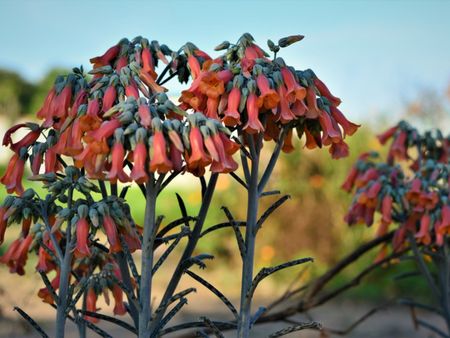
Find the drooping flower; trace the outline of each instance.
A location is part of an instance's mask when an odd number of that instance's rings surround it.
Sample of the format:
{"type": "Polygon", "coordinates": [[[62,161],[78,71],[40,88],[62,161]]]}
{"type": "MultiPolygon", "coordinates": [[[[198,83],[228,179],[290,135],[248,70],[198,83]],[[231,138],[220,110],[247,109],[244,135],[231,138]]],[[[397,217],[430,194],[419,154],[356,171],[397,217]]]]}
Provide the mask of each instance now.
{"type": "Polygon", "coordinates": [[[228,96],[228,103],[226,111],[224,112],[224,116],[222,120],[225,125],[228,126],[234,126],[238,124],[240,124],[240,114],[238,110],[240,102],[241,96],[241,92],[239,88],[235,87],[233,87],[228,96]]]}
{"type": "Polygon", "coordinates": [[[286,86],[285,96],[287,100],[291,103],[294,103],[295,101],[299,101],[303,100],[306,96],[306,89],[298,84],[294,76],[290,70],[286,67],[282,67],[281,72],[285,86],[286,86]]]}
{"type": "Polygon", "coordinates": [[[289,103],[286,97],[286,93],[284,87],[280,85],[277,89],[279,96],[278,110],[277,112],[279,120],[282,124],[285,124],[295,119],[296,117],[289,107],[289,103]]]}
{"type": "Polygon", "coordinates": [[[243,128],[247,133],[252,134],[265,131],[264,130],[264,128],[261,122],[258,117],[259,117],[258,101],[257,97],[255,93],[250,93],[247,99],[246,105],[247,107],[248,120],[244,127],[243,128]]]}
{"type": "Polygon", "coordinates": [[[24,171],[25,161],[16,152],[13,156],[8,164],[4,175],[0,178],[0,182],[4,185],[6,189],[9,194],[15,192],[19,195],[23,193],[24,189],[22,183],[22,179],[24,171]]]}
{"type": "Polygon", "coordinates": [[[191,170],[199,168],[203,168],[211,163],[211,157],[205,152],[203,140],[199,127],[195,125],[192,125],[189,135],[189,139],[191,147],[191,151],[190,155],[187,160],[188,168],[191,170]]]}
{"type": "MultiPolygon", "coordinates": [[[[92,287],[88,289],[86,299],[86,310],[90,312],[96,312],[97,310],[97,305],[96,307],[97,299],[97,295],[95,292],[94,287],[93,289],[92,287]]],[[[88,321],[93,323],[97,323],[99,320],[98,318],[85,315],[85,319],[88,321]]]]}
{"type": "Polygon", "coordinates": [[[135,148],[133,152],[133,169],[131,170],[130,177],[132,180],[139,184],[143,184],[148,180],[148,176],[146,172],[145,166],[147,162],[147,149],[145,144],[143,140],[139,140],[137,143],[135,148]]]}
{"type": "Polygon", "coordinates": [[[89,228],[89,224],[86,218],[81,216],[76,224],[76,250],[78,254],[82,257],[91,255],[88,245],[89,228]]]}
{"type": "MultiPolygon", "coordinates": [[[[150,162],[150,171],[155,172],[162,173],[166,173],[174,168],[167,155],[167,146],[165,138],[162,130],[155,127],[154,131],[152,148],[153,152],[150,162]]],[[[155,123],[152,124],[155,126],[155,123]]]]}
{"type": "Polygon", "coordinates": [[[104,215],[103,218],[103,227],[106,233],[107,238],[110,245],[110,252],[113,253],[120,252],[122,249],[118,236],[117,226],[113,218],[109,215],[104,215]]]}
{"type": "Polygon", "coordinates": [[[260,90],[261,94],[258,98],[258,107],[262,108],[269,110],[275,108],[280,100],[280,96],[275,90],[270,88],[269,82],[266,76],[262,73],[257,76],[256,81],[259,90],[260,90]]]}
{"type": "Polygon", "coordinates": [[[117,44],[117,45],[110,47],[103,55],[95,57],[90,59],[90,61],[93,65],[94,68],[96,68],[108,65],[117,57],[121,49],[120,44],[117,44]]]}
{"type": "Polygon", "coordinates": [[[339,109],[334,106],[330,106],[331,115],[338,124],[341,125],[344,131],[344,136],[348,135],[350,136],[354,134],[360,126],[361,125],[355,124],[353,123],[346,119],[346,118],[339,109]]]}
{"type": "Polygon", "coordinates": [[[111,168],[108,173],[107,177],[112,183],[116,183],[118,180],[123,183],[131,181],[130,177],[125,172],[123,168],[124,163],[125,151],[124,147],[121,140],[123,132],[121,129],[116,129],[115,133],[115,139],[114,144],[112,150],[112,155],[111,168]]]}
{"type": "Polygon", "coordinates": [[[315,76],[313,80],[314,86],[317,88],[321,95],[325,97],[331,102],[332,106],[336,107],[340,105],[341,101],[339,98],[332,95],[330,91],[327,87],[320,79],[315,76]]]}

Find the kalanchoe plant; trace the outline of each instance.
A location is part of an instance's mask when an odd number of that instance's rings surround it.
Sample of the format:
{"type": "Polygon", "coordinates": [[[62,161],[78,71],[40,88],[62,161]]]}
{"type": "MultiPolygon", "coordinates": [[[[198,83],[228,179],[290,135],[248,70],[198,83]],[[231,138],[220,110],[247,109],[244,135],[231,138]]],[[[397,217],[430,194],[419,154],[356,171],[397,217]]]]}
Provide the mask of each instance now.
{"type": "MultiPolygon", "coordinates": [[[[251,326],[265,313],[264,308],[253,313],[251,308],[253,293],[261,280],[279,270],[308,262],[310,258],[299,259],[253,273],[256,236],[263,223],[289,196],[283,196],[258,218],[259,198],[279,192],[265,190],[280,153],[293,151],[293,134],[306,139],[306,149],[327,146],[334,159],[348,155],[348,147],[343,139],[357,130],[358,126],[348,121],[338,108],[341,101],[333,95],[312,70],[299,71],[289,66],[276,53],[282,48],[301,40],[302,36],[282,38],[277,45],[269,41],[269,47],[275,54],[273,59],[254,42],[247,32],[234,44],[225,42],[216,48],[225,52],[214,59],[191,43],[187,43],[177,51],[141,37],[132,40],[124,39],[100,56],[92,59],[93,69],[86,75],[82,67],[73,69],[70,74],[58,77],[37,114],[42,124],[26,123],[12,127],[4,136],[3,145],[10,147],[14,154],[1,180],[10,194],[0,208],[0,244],[8,224],[23,223],[20,237],[11,244],[1,259],[14,272],[23,274],[29,252],[39,255],[37,269],[46,287],[38,291],[41,298],[56,308],[56,337],[64,337],[66,318],[76,322],[81,337],[86,337],[86,327],[105,337],[110,336],[94,324],[100,319],[114,322],[140,337],[155,337],[184,328],[202,328],[220,335],[221,330],[237,329],[238,337],[249,337],[251,326]],[[205,268],[204,260],[213,257],[206,254],[192,256],[198,242],[206,233],[230,227],[235,233],[243,264],[241,296],[239,312],[221,292],[190,269],[194,264],[205,268]],[[235,319],[230,322],[213,321],[205,317],[201,321],[166,327],[169,322],[187,302],[187,296],[194,288],[177,292],[178,283],[185,273],[213,291],[231,310],[235,319]],[[186,172],[199,177],[202,191],[202,204],[196,217],[188,215],[182,197],[177,195],[182,217],[166,224],[157,214],[156,203],[159,194],[177,175],[186,172]],[[202,231],[219,173],[229,174],[245,187],[248,195],[246,221],[237,221],[225,206],[226,222],[202,231]],[[152,290],[154,275],[183,238],[188,239],[160,302],[155,302],[152,290]],[[142,192],[145,202],[144,224],[138,225],[133,219],[127,197],[131,184],[136,184],[142,192]],[[98,313],[96,307],[97,298],[102,295],[109,302],[108,290],[112,291],[115,303],[114,314],[131,316],[132,324],[98,313]],[[163,85],[176,76],[181,83],[192,81],[190,87],[181,94],[179,106],[170,100],[163,85]],[[42,182],[47,194],[41,197],[31,189],[24,190],[22,182],[27,162],[31,172],[30,180],[42,182]],[[273,141],[276,147],[262,171],[261,151],[266,141],[273,141]],[[21,127],[29,130],[26,136],[15,143],[12,135],[21,127]],[[164,242],[170,245],[156,262],[153,252],[164,242]],[[233,172],[239,167],[233,156],[239,150],[244,178],[233,172]],[[132,254],[141,251],[141,266],[137,267],[132,254]],[[155,71],[159,62],[167,64],[159,76],[155,71]],[[207,167],[211,172],[208,183],[204,176],[207,167]]],[[[274,333],[274,337],[305,328],[319,328],[318,323],[311,322],[274,333]]],[[[17,310],[45,337],[46,333],[21,309],[17,310]]]]}
{"type": "MultiPolygon", "coordinates": [[[[377,236],[382,237],[388,233],[390,228],[394,228],[390,247],[394,253],[412,251],[419,271],[429,285],[431,304],[422,304],[408,300],[401,300],[405,304],[438,313],[445,319],[448,329],[446,333],[428,323],[418,319],[417,324],[432,330],[442,337],[450,337],[450,301],[448,297],[449,279],[449,260],[450,206],[449,182],[450,136],[444,136],[438,129],[422,133],[403,121],[377,137],[383,145],[392,139],[386,160],[381,159],[377,153],[366,153],[361,155],[349,174],[343,185],[344,189],[354,194],[353,200],[345,220],[350,224],[362,223],[370,226],[374,223],[378,223],[377,236]],[[374,217],[377,213],[381,217],[374,217]],[[425,257],[429,257],[428,263],[425,257]]],[[[376,260],[383,260],[389,251],[389,242],[385,242],[376,260]]]]}

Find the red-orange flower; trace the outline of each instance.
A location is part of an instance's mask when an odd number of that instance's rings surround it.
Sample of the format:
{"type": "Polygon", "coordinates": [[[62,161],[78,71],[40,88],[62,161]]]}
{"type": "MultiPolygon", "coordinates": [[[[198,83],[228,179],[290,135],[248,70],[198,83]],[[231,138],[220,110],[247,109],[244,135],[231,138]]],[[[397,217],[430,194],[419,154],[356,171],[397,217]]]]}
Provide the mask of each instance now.
{"type": "Polygon", "coordinates": [[[145,165],[147,162],[147,150],[146,146],[142,140],[137,143],[133,153],[133,169],[131,170],[130,177],[132,180],[139,184],[145,183],[149,179],[145,169],[145,165]]]}
{"type": "Polygon", "coordinates": [[[91,255],[88,245],[89,228],[89,224],[86,218],[80,217],[77,223],[76,224],[76,249],[78,254],[82,257],[91,255]]]}
{"type": "Polygon", "coordinates": [[[3,176],[0,181],[5,187],[8,193],[12,193],[15,192],[19,195],[23,193],[24,189],[22,183],[22,177],[24,172],[24,168],[25,162],[18,154],[14,154],[9,162],[6,170],[3,176]]]}
{"type": "Polygon", "coordinates": [[[240,114],[238,110],[240,102],[241,94],[241,92],[239,88],[235,87],[233,87],[228,96],[227,108],[225,112],[224,111],[224,116],[222,120],[225,125],[228,126],[234,126],[238,124],[240,124],[240,114]]]}
{"type": "Polygon", "coordinates": [[[114,253],[118,252],[122,250],[118,236],[117,226],[113,219],[110,215],[104,215],[103,218],[103,226],[107,236],[108,241],[110,244],[110,253],[114,253]]]}
{"type": "Polygon", "coordinates": [[[306,96],[306,89],[298,84],[294,76],[288,68],[284,67],[282,69],[281,67],[281,72],[283,79],[284,83],[286,87],[285,95],[288,101],[292,103],[296,101],[298,101],[303,100],[306,96]]]}
{"type": "Polygon", "coordinates": [[[192,126],[190,132],[189,137],[191,148],[191,153],[187,161],[190,170],[197,168],[203,168],[211,163],[211,157],[205,152],[203,143],[203,139],[200,131],[197,126],[192,126]]]}
{"type": "Polygon", "coordinates": [[[167,155],[167,147],[164,135],[162,131],[155,129],[153,138],[153,142],[152,146],[153,150],[153,155],[150,162],[150,171],[155,172],[162,173],[166,173],[174,168],[167,155]]]}
{"type": "Polygon", "coordinates": [[[252,134],[265,131],[264,130],[264,128],[260,121],[258,117],[259,116],[258,101],[257,97],[255,93],[250,93],[247,99],[246,106],[247,108],[248,120],[246,124],[243,128],[247,133],[252,134]]]}
{"type": "Polygon", "coordinates": [[[258,87],[261,93],[261,94],[258,98],[258,106],[259,108],[263,107],[268,110],[275,108],[280,100],[279,94],[272,89],[270,87],[269,81],[265,75],[261,73],[257,76],[256,81],[258,87]]]}
{"type": "MultiPolygon", "coordinates": [[[[87,292],[86,301],[86,310],[90,312],[96,312],[97,310],[96,304],[97,300],[97,296],[93,288],[89,288],[87,292]]],[[[98,318],[92,317],[86,315],[85,318],[88,322],[96,323],[100,320],[98,318]]]]}
{"type": "Polygon", "coordinates": [[[112,157],[111,168],[108,173],[107,177],[112,183],[116,183],[118,179],[121,182],[130,182],[131,180],[129,176],[124,172],[123,168],[123,164],[125,153],[125,151],[122,143],[116,140],[113,146],[112,151],[112,157]]]}

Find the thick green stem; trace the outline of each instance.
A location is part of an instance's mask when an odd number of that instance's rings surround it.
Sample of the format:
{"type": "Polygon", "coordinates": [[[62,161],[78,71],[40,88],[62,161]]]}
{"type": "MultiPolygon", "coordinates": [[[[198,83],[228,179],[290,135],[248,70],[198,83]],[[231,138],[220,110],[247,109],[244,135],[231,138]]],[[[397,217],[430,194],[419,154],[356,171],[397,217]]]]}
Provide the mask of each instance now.
{"type": "Polygon", "coordinates": [[[141,308],[139,314],[139,338],[148,338],[149,334],[148,326],[151,316],[151,292],[153,257],[153,250],[155,227],[156,203],[157,190],[155,184],[154,176],[152,174],[146,186],[146,199],[144,225],[144,230],[143,234],[142,249],[141,278],[139,288],[139,298],[141,308]]]}
{"type": "MultiPolygon", "coordinates": [[[[57,305],[56,328],[56,338],[64,338],[65,332],[65,326],[67,315],[67,307],[69,302],[68,295],[70,275],[71,271],[72,251],[72,236],[71,221],[72,211],[68,218],[66,232],[66,244],[65,251],[62,263],[60,269],[59,296],[58,297],[59,301],[57,305]]],[[[67,206],[69,210],[72,208],[73,196],[73,188],[69,188],[68,195],[68,202],[67,206]]]]}
{"type": "Polygon", "coordinates": [[[246,224],[245,247],[243,262],[240,307],[240,312],[238,324],[238,338],[248,338],[250,333],[251,311],[251,299],[246,298],[250,296],[248,292],[252,284],[253,276],[256,234],[256,228],[258,209],[259,194],[258,189],[259,153],[259,144],[257,144],[253,155],[250,177],[247,183],[248,191],[247,216],[246,224]]]}

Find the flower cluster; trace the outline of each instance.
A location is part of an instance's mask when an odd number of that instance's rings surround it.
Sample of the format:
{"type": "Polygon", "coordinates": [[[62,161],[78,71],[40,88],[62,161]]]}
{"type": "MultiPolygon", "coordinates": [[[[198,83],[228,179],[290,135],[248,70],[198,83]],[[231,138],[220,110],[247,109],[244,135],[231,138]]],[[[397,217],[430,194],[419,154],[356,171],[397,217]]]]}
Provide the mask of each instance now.
{"type": "MultiPolygon", "coordinates": [[[[115,302],[114,314],[124,314],[122,278],[115,256],[119,253],[130,254],[142,248],[142,228],[135,223],[124,199],[128,186],[122,190],[125,194],[117,194],[117,183],[136,183],[144,190],[164,181],[165,174],[189,172],[196,176],[203,176],[208,168],[213,173],[231,173],[239,167],[232,156],[242,147],[243,154],[251,136],[258,135],[266,141],[274,140],[282,144],[282,151],[293,151],[292,137],[295,128],[300,139],[305,134],[307,149],[329,146],[333,158],[345,157],[349,151],[343,137],[354,134],[359,126],[347,120],[338,108],[341,102],[311,70],[300,71],[286,65],[282,58],[270,59],[249,34],[244,34],[235,46],[224,42],[218,49],[227,51],[214,59],[189,42],[176,52],[158,42],[139,37],[132,40],[123,39],[100,56],[91,59],[92,69],[86,74],[82,67],[74,68],[71,73],[57,78],[36,116],[41,122],[21,123],[10,128],[3,137],[3,144],[14,152],[1,181],[10,195],[0,207],[0,245],[3,241],[6,228],[11,224],[23,224],[19,238],[12,242],[0,261],[8,266],[13,273],[24,274],[29,251],[39,256],[36,270],[47,279],[47,287],[40,290],[39,295],[46,303],[55,303],[53,291],[60,289],[62,257],[70,257],[70,284],[86,291],[86,308],[95,313],[97,297],[102,294],[109,303],[108,290],[112,291],[115,302]],[[191,86],[181,94],[179,106],[169,99],[163,83],[176,76],[182,84],[192,78],[191,86]],[[25,190],[21,182],[28,164],[32,175],[29,179],[42,182],[48,193],[43,199],[31,189],[25,190]],[[166,65],[159,77],[156,72],[159,61],[166,65]],[[26,129],[26,135],[17,141],[15,133],[26,129]],[[106,192],[105,181],[111,184],[111,196],[106,192]],[[97,236],[100,230],[105,236],[97,236]],[[56,273],[51,279],[47,276],[56,273]]],[[[279,49],[299,40],[299,35],[280,40],[278,45],[269,42],[269,48],[276,53],[279,49]]],[[[86,317],[93,322],[97,318],[86,317]]]]}
{"type": "Polygon", "coordinates": [[[71,158],[77,167],[86,169],[89,177],[105,180],[127,182],[134,181],[140,183],[145,182],[149,172],[167,173],[168,171],[185,169],[198,175],[203,175],[206,166],[210,165],[213,172],[229,172],[237,169],[237,165],[231,156],[238,149],[238,145],[229,140],[228,131],[219,121],[206,118],[197,113],[190,117],[164,95],[165,89],[157,84],[154,68],[158,59],[168,62],[162,51],[170,52],[167,47],[161,48],[155,41],[150,45],[146,39],[138,38],[131,42],[125,39],[109,49],[104,55],[91,59],[93,64],[92,79],[88,81],[81,68],[75,68],[71,74],[57,78],[36,117],[43,120],[42,124],[26,123],[17,125],[9,129],[3,138],[3,145],[10,147],[15,152],[4,175],[0,180],[6,187],[9,193],[15,192],[19,194],[23,193],[22,178],[26,161],[29,160],[33,175],[38,175],[42,170],[46,173],[60,172],[62,168],[61,156],[71,158]],[[13,142],[12,135],[21,128],[29,129],[28,134],[18,142],[13,142]],[[128,173],[124,170],[125,166],[130,168],[128,173]]]}
{"type": "MultiPolygon", "coordinates": [[[[226,49],[224,54],[214,59],[193,45],[187,45],[188,64],[193,80],[190,88],[182,92],[180,99],[182,108],[203,112],[207,117],[222,121],[229,128],[241,130],[248,134],[264,133],[265,140],[278,140],[282,128],[287,128],[284,151],[288,152],[293,150],[291,139],[293,129],[296,128],[300,138],[305,135],[307,148],[312,149],[316,147],[329,146],[333,158],[339,158],[348,155],[348,146],[343,140],[344,136],[354,134],[359,126],[347,120],[338,107],[342,103],[340,99],[332,95],[328,88],[315,74],[312,70],[300,71],[286,65],[282,58],[269,59],[267,53],[254,43],[250,34],[244,34],[235,45],[225,42],[215,49],[226,49]]],[[[280,39],[280,45],[286,46],[290,43],[283,44],[280,39]]],[[[272,50],[280,47],[271,45],[272,50]]]]}
{"type": "Polygon", "coordinates": [[[386,162],[375,161],[379,156],[375,153],[362,154],[349,173],[347,178],[342,187],[346,191],[351,192],[355,189],[353,201],[345,218],[348,224],[364,223],[369,226],[373,224],[375,211],[380,213],[378,235],[384,235],[393,223],[397,225],[393,241],[393,250],[398,250],[405,246],[407,234],[411,233],[417,241],[425,245],[442,245],[446,234],[450,233],[449,157],[450,145],[450,136],[443,137],[440,131],[420,133],[405,122],[400,123],[377,137],[383,145],[392,139],[386,162]],[[397,161],[409,162],[409,168],[400,165],[397,161]]]}

